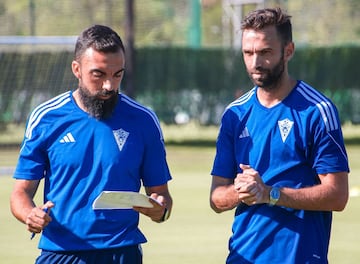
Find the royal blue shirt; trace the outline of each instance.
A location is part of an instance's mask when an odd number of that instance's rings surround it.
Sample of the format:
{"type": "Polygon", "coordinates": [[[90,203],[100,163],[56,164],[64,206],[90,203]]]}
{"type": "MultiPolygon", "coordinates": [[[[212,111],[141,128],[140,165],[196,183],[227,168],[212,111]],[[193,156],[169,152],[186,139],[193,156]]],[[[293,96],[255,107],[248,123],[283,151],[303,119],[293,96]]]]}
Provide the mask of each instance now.
{"type": "Polygon", "coordinates": [[[55,251],[67,251],[112,248],[143,243],[147,240],[138,228],[139,214],[132,209],[110,210],[92,210],[92,204],[97,196],[104,190],[117,191],[130,191],[139,192],[141,186],[159,186],[167,183],[171,178],[167,163],[163,137],[157,117],[153,112],[124,95],[119,95],[119,99],[113,114],[109,119],[99,120],[82,111],[76,104],[71,92],[66,92],[38,106],[29,117],[17,167],[14,175],[15,179],[38,180],[45,178],[44,191],[44,202],[51,200],[56,205],[51,210],[52,222],[44,229],[38,248],[55,251]]]}
{"type": "MultiPolygon", "coordinates": [[[[300,188],[319,184],[318,174],[322,174],[349,171],[347,155],[345,149],[337,110],[331,101],[306,83],[299,81],[290,94],[280,103],[270,108],[262,106],[256,96],[257,87],[252,89],[237,100],[231,103],[224,112],[217,142],[217,150],[211,175],[234,179],[240,171],[239,164],[248,164],[259,172],[266,185],[281,187],[300,188]]],[[[331,212],[297,210],[278,206],[271,207],[266,204],[248,206],[241,204],[236,209],[233,227],[233,233],[229,244],[230,252],[227,263],[327,263],[327,258],[332,216],[331,212]]]]}

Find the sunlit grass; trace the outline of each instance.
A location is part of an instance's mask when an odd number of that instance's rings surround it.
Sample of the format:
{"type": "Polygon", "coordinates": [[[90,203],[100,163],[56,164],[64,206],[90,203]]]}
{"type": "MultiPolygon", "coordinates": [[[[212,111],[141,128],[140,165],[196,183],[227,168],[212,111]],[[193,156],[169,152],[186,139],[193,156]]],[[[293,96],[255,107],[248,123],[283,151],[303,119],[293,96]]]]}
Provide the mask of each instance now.
{"type": "MultiPolygon", "coordinates": [[[[173,180],[168,184],[174,200],[174,208],[173,213],[169,221],[162,224],[157,224],[144,217],[141,218],[141,228],[150,242],[143,245],[144,253],[144,262],[148,264],[183,264],[196,264],[200,263],[215,264],[224,263],[227,253],[227,242],[230,235],[233,211],[220,214],[216,214],[210,209],[208,200],[211,177],[210,172],[215,152],[214,146],[202,147],[181,146],[169,144],[166,149],[173,180]]],[[[38,236],[30,242],[30,234],[25,230],[25,226],[17,221],[11,214],[9,208],[9,197],[13,182],[10,176],[0,176],[0,184],[0,259],[12,264],[33,263],[39,252],[37,248],[38,236]]],[[[360,258],[358,247],[360,243],[360,237],[357,232],[360,228],[360,197],[355,195],[350,197],[348,205],[343,212],[334,213],[332,235],[329,253],[329,262],[346,264],[357,263],[360,258]]],[[[185,126],[163,126],[165,138],[176,142],[183,140],[194,143],[198,139],[214,141],[217,134],[218,127],[203,127],[193,124],[185,126]]],[[[349,144],[347,148],[351,170],[349,180],[351,189],[360,188],[360,145],[349,144]]],[[[0,167],[7,166],[11,167],[15,166],[18,153],[18,148],[0,148],[0,167]]],[[[343,134],[347,137],[360,137],[360,126],[346,125],[343,134]]],[[[14,127],[12,132],[16,142],[22,137],[23,127],[14,127]],[[18,137],[14,136],[17,131],[18,137]]],[[[40,192],[36,198],[40,203],[41,197],[40,192]]]]}

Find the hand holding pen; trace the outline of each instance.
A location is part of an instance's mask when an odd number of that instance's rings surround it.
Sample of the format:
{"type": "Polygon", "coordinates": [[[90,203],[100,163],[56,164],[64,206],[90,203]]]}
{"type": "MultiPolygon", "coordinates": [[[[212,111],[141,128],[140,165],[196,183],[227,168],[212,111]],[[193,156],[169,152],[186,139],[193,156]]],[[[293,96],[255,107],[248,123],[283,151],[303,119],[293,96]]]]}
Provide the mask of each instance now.
{"type": "Polygon", "coordinates": [[[49,217],[50,209],[55,205],[51,202],[48,202],[41,207],[34,207],[28,216],[26,222],[29,231],[32,232],[31,237],[32,240],[35,237],[36,233],[40,233],[49,223],[52,220],[50,216],[49,217]]]}

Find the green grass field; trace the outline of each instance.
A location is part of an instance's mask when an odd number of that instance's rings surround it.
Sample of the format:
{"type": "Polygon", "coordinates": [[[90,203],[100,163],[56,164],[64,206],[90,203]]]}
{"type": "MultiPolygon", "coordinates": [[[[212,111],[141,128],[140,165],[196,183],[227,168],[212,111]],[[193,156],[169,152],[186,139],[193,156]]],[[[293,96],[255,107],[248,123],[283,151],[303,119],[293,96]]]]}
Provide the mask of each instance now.
{"type": "MultiPolygon", "coordinates": [[[[213,147],[168,146],[168,162],[174,178],[169,185],[174,201],[173,213],[169,221],[159,224],[152,222],[144,217],[141,218],[140,227],[150,241],[143,246],[144,254],[144,263],[149,264],[196,264],[200,263],[215,264],[224,263],[227,253],[227,242],[230,235],[233,212],[217,214],[212,211],[209,206],[209,188],[211,179],[209,175],[215,151],[213,147]]],[[[360,185],[360,145],[349,145],[347,149],[349,154],[351,170],[350,177],[350,185],[352,192],[347,208],[342,213],[334,213],[332,236],[330,247],[329,259],[330,263],[358,263],[360,256],[359,248],[360,242],[360,196],[356,195],[360,185]]],[[[25,230],[25,226],[17,221],[11,214],[9,210],[9,195],[12,188],[13,181],[10,176],[0,176],[0,262],[10,264],[33,263],[39,252],[37,248],[38,236],[30,242],[30,234],[25,230]]],[[[0,167],[16,165],[17,150],[0,150],[0,167]]],[[[170,133],[177,134],[180,130],[169,131],[165,129],[165,137],[175,138],[170,133]]],[[[209,132],[209,138],[213,136],[209,132]]],[[[42,197],[37,196],[38,201],[42,197]]]]}

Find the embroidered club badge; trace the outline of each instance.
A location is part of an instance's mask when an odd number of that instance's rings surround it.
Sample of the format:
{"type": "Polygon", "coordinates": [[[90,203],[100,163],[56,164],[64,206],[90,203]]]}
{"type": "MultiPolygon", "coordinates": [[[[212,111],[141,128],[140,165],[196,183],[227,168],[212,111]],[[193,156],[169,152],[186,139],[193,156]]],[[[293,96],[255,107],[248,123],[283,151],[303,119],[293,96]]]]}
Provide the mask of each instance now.
{"type": "Polygon", "coordinates": [[[115,130],[113,131],[114,137],[116,141],[120,151],[121,151],[126,142],[127,139],[129,135],[129,132],[126,131],[120,128],[121,129],[115,130]]]}
{"type": "Polygon", "coordinates": [[[285,142],[293,126],[293,124],[295,123],[287,118],[286,119],[278,121],[278,124],[281,136],[283,142],[285,142]]]}

